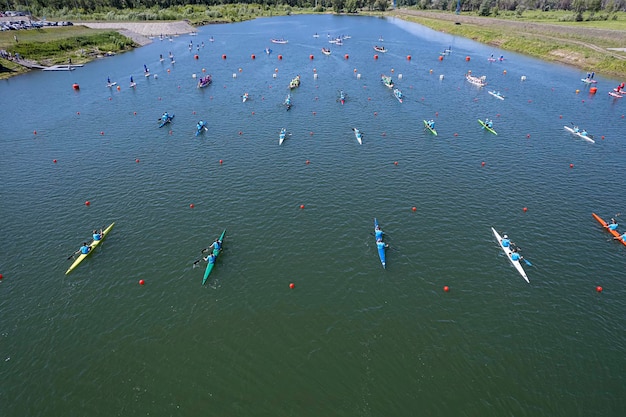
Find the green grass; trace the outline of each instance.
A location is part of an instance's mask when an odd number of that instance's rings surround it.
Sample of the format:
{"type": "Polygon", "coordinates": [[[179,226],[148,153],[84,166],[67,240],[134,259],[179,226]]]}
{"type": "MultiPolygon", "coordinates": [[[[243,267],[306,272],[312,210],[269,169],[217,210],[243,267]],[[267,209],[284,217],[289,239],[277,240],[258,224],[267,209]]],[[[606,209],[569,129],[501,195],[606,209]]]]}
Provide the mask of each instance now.
{"type": "Polygon", "coordinates": [[[0,58],[0,79],[6,79],[13,76],[25,73],[28,71],[26,68],[11,61],[0,58]]]}
{"type": "Polygon", "coordinates": [[[47,64],[65,63],[71,58],[73,63],[82,63],[87,62],[100,53],[111,52],[118,52],[129,50],[134,45],[131,40],[114,31],[108,30],[95,30],[80,26],[72,26],[68,27],[39,29],[17,32],[18,42],[16,43],[13,37],[16,32],[0,32],[0,49],[4,49],[14,54],[18,53],[25,58],[47,64]]]}

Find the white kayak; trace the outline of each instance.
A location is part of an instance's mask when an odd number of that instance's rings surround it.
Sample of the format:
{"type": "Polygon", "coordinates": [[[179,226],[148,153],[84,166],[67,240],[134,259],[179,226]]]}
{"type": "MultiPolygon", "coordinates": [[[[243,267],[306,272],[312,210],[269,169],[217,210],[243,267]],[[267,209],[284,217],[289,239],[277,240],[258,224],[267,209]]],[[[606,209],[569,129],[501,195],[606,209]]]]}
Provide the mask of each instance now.
{"type": "Polygon", "coordinates": [[[362,135],[358,129],[354,128],[352,129],[359,144],[362,145],[362,135]]]}
{"type": "Polygon", "coordinates": [[[571,133],[580,137],[583,139],[592,143],[596,143],[595,142],[591,136],[582,134],[580,131],[573,130],[575,129],[568,126],[564,126],[564,129],[571,133]]]}
{"type": "Polygon", "coordinates": [[[506,247],[502,245],[502,239],[496,230],[492,227],[492,231],[498,242],[498,243],[505,253],[509,260],[517,270],[527,283],[529,283],[529,280],[519,260],[514,261],[511,257],[511,251],[510,247],[506,247]]]}
{"type": "Polygon", "coordinates": [[[282,144],[286,136],[286,129],[284,128],[282,128],[279,137],[279,145],[283,145],[282,144]]]}
{"type": "Polygon", "coordinates": [[[498,91],[492,90],[494,91],[488,91],[489,94],[501,100],[504,100],[505,97],[501,95],[502,94],[498,91]]]}

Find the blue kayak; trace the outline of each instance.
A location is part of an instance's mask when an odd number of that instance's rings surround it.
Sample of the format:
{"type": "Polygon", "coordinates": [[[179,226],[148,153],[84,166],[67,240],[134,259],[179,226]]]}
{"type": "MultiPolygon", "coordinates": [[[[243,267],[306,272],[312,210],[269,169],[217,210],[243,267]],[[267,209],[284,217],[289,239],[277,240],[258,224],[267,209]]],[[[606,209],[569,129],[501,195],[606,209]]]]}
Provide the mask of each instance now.
{"type": "Polygon", "coordinates": [[[198,136],[206,130],[208,130],[207,126],[206,128],[207,122],[203,121],[200,121],[197,125],[197,130],[195,134],[195,136],[198,136]]]}
{"type": "Polygon", "coordinates": [[[173,114],[172,114],[165,120],[161,120],[159,127],[160,128],[164,127],[166,124],[171,123],[171,122],[175,115],[173,114]]]}
{"type": "MultiPolygon", "coordinates": [[[[386,252],[385,254],[386,244],[383,243],[385,242],[380,242],[376,241],[377,248],[380,260],[383,267],[384,268],[386,268],[386,252]]],[[[376,235],[376,232],[379,227],[378,223],[376,218],[375,217],[374,222],[375,230],[374,235],[376,235]]]]}

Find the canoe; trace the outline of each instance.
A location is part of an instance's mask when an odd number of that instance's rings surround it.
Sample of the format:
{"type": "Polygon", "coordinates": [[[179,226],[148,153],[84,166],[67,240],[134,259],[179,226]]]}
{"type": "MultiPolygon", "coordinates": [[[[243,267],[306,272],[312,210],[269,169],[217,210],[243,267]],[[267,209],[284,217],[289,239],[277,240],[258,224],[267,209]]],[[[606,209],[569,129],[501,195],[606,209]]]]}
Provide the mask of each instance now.
{"type": "Polygon", "coordinates": [[[511,251],[509,247],[502,246],[502,239],[496,230],[492,227],[492,231],[498,242],[498,243],[505,253],[507,257],[523,278],[524,278],[528,284],[529,280],[519,260],[515,261],[511,258],[511,251]]]}
{"type": "Polygon", "coordinates": [[[396,89],[393,90],[394,95],[401,104],[403,101],[403,95],[401,91],[402,90],[396,89]]]}
{"type": "Polygon", "coordinates": [[[481,87],[485,86],[487,83],[484,76],[482,77],[476,77],[469,74],[466,74],[466,80],[473,84],[478,86],[481,87]]]}
{"type": "Polygon", "coordinates": [[[496,92],[495,90],[491,91],[488,91],[489,94],[501,100],[504,100],[504,96],[501,95],[500,92],[496,92]]]}
{"type": "Polygon", "coordinates": [[[385,53],[387,52],[387,49],[384,47],[378,46],[374,46],[374,50],[378,52],[385,53]]]}
{"type": "Polygon", "coordinates": [[[296,88],[300,86],[300,77],[299,75],[292,79],[290,83],[289,88],[292,89],[296,88]]]}
{"type": "Polygon", "coordinates": [[[482,127],[495,135],[497,135],[497,132],[493,129],[488,126],[482,120],[478,119],[479,125],[480,123],[482,127]]]}
{"type": "Polygon", "coordinates": [[[97,241],[95,240],[89,245],[90,249],[87,254],[80,254],[75,260],[65,273],[66,275],[73,271],[86,257],[90,255],[99,244],[103,241],[106,236],[114,226],[115,222],[113,223],[103,230],[101,239],[97,241]]]}
{"type": "Polygon", "coordinates": [[[107,83],[107,87],[111,88],[112,87],[117,85],[117,82],[110,82],[112,83],[107,83]]]}
{"type": "Polygon", "coordinates": [[[382,75],[381,76],[381,80],[385,86],[386,86],[391,89],[394,87],[394,84],[391,77],[390,76],[382,75]]]}
{"type": "Polygon", "coordinates": [[[159,126],[159,128],[161,128],[165,126],[166,124],[171,123],[171,122],[175,115],[173,113],[171,116],[167,118],[167,120],[161,122],[159,126]]]}
{"type": "Polygon", "coordinates": [[[324,54],[328,56],[331,55],[331,50],[327,48],[323,48],[322,47],[321,52],[324,54]]]}
{"type": "Polygon", "coordinates": [[[564,129],[573,134],[580,137],[589,142],[594,143],[596,143],[595,142],[592,137],[588,135],[583,135],[579,130],[578,132],[576,131],[572,128],[568,126],[564,126],[564,129]]]}
{"type": "MultiPolygon", "coordinates": [[[[619,237],[622,235],[618,231],[609,229],[607,223],[595,213],[592,213],[592,216],[607,230],[615,237],[619,237]]],[[[623,239],[618,239],[622,244],[626,245],[626,241],[622,240],[623,239]]]]}
{"type": "Polygon", "coordinates": [[[425,120],[423,120],[424,125],[430,132],[436,136],[437,136],[437,131],[435,129],[431,128],[427,121],[425,120]]]}
{"type": "MultiPolygon", "coordinates": [[[[207,281],[212,270],[217,260],[217,258],[221,252],[221,248],[220,250],[215,250],[214,248],[213,253],[216,258],[214,263],[208,263],[206,268],[205,271],[202,283],[202,285],[205,285],[206,281],[207,281]]],[[[222,242],[222,246],[223,244],[223,240],[225,235],[226,229],[224,229],[224,230],[218,239],[218,240],[222,242]]]]}
{"type": "Polygon", "coordinates": [[[589,78],[582,78],[581,81],[587,84],[593,84],[597,83],[597,81],[589,78]]]}
{"type": "MultiPolygon", "coordinates": [[[[379,246],[377,242],[376,242],[378,253],[382,265],[386,270],[386,258],[385,247],[383,246],[379,246]]],[[[378,225],[378,223],[376,218],[374,218],[374,226],[375,232],[378,225]]]]}
{"type": "Polygon", "coordinates": [[[279,145],[283,145],[282,144],[285,138],[286,134],[286,129],[284,128],[282,128],[279,137],[279,145]]]}
{"type": "Polygon", "coordinates": [[[354,128],[352,129],[355,135],[356,139],[361,146],[362,144],[362,135],[358,129],[356,128],[354,128]]]}
{"type": "Polygon", "coordinates": [[[620,94],[616,92],[612,91],[611,90],[608,94],[613,97],[617,98],[621,98],[624,97],[620,94]]]}

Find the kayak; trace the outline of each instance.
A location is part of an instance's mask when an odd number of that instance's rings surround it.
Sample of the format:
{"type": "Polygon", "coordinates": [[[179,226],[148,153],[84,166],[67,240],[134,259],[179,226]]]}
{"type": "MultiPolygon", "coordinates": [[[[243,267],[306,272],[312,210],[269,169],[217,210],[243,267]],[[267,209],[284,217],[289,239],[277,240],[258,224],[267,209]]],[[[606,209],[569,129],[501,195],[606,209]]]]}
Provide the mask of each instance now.
{"type": "Polygon", "coordinates": [[[610,91],[608,94],[613,97],[617,98],[621,98],[624,97],[620,94],[616,92],[610,91]]]}
{"type": "Polygon", "coordinates": [[[106,236],[114,226],[115,222],[114,222],[102,231],[102,236],[100,240],[95,240],[89,245],[90,249],[87,254],[81,254],[76,258],[72,264],[65,273],[66,275],[73,271],[85,258],[91,254],[94,250],[106,236]]]}
{"type": "Polygon", "coordinates": [[[502,239],[496,230],[492,227],[491,229],[499,244],[507,256],[507,257],[523,278],[524,278],[528,284],[529,280],[519,260],[514,261],[511,257],[511,249],[508,247],[502,246],[502,239]]]}
{"type": "Polygon", "coordinates": [[[287,111],[289,111],[292,105],[291,100],[291,96],[292,95],[288,94],[284,102],[284,104],[286,108],[287,111]]]}
{"type": "Polygon", "coordinates": [[[433,127],[432,129],[426,120],[423,120],[425,127],[426,128],[433,134],[436,136],[437,136],[437,132],[433,127]]]}
{"type": "Polygon", "coordinates": [[[487,130],[495,135],[497,135],[497,132],[493,129],[487,125],[482,120],[478,119],[479,125],[480,123],[483,127],[483,128],[487,130]]]}
{"type": "Polygon", "coordinates": [[[244,93],[242,97],[242,102],[245,103],[248,99],[249,98],[249,94],[248,93],[244,93]]]}
{"type": "Polygon", "coordinates": [[[197,130],[195,134],[195,136],[198,136],[206,130],[208,130],[207,126],[206,128],[207,122],[201,121],[203,122],[198,123],[197,130]]]}
{"type": "Polygon", "coordinates": [[[344,92],[345,91],[340,91],[340,96],[339,100],[342,105],[345,103],[346,96],[344,92]]]}
{"type": "MultiPolygon", "coordinates": [[[[609,229],[607,223],[595,213],[592,213],[592,216],[607,230],[615,237],[620,237],[621,235],[618,231],[609,229]]],[[[626,241],[622,240],[623,239],[618,239],[622,244],[626,245],[626,241]]]]}
{"type": "Polygon", "coordinates": [[[286,134],[286,129],[284,128],[282,128],[279,137],[279,145],[283,145],[282,144],[285,138],[286,134]]]}
{"type": "MultiPolygon", "coordinates": [[[[213,263],[208,263],[206,268],[205,271],[202,283],[204,286],[215,264],[215,262],[213,263]]],[[[223,245],[223,241],[225,234],[226,230],[225,228],[221,235],[218,239],[223,245]]],[[[214,249],[213,252],[216,258],[215,261],[217,261],[217,258],[221,252],[221,249],[217,250],[214,249]]]]}
{"type": "Polygon", "coordinates": [[[504,100],[504,96],[501,95],[501,93],[494,90],[492,91],[488,91],[489,94],[501,100],[504,100]]]}
{"type": "Polygon", "coordinates": [[[396,89],[393,90],[394,95],[401,104],[403,101],[403,95],[401,91],[402,90],[396,89]]]}
{"type": "Polygon", "coordinates": [[[164,127],[166,124],[171,123],[171,122],[175,115],[173,113],[172,115],[168,117],[165,121],[161,120],[159,127],[160,128],[164,127]]]}
{"type": "Polygon", "coordinates": [[[111,88],[112,87],[118,84],[116,83],[118,82],[110,82],[112,83],[107,83],[107,87],[111,88]]]}
{"type": "Polygon", "coordinates": [[[354,128],[351,130],[353,130],[355,135],[356,139],[361,146],[362,144],[362,135],[358,129],[354,128]]]}
{"type": "Polygon", "coordinates": [[[597,83],[597,81],[589,78],[582,78],[581,81],[587,84],[593,84],[597,83]]]}
{"type": "Polygon", "coordinates": [[[595,143],[595,142],[591,136],[587,135],[583,135],[580,131],[576,131],[572,128],[568,126],[564,126],[564,129],[571,133],[580,137],[587,141],[592,142],[590,143],[595,143]]]}
{"type": "MultiPolygon", "coordinates": [[[[377,241],[376,243],[378,252],[378,254],[382,265],[386,270],[386,258],[385,247],[383,246],[379,246],[377,241]]],[[[378,227],[378,223],[376,218],[374,218],[374,222],[375,232],[378,227]]]]}
{"type": "Polygon", "coordinates": [[[391,89],[393,89],[394,85],[394,84],[391,77],[390,76],[382,75],[381,76],[381,80],[385,86],[386,86],[391,89]]]}

